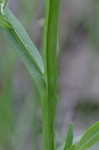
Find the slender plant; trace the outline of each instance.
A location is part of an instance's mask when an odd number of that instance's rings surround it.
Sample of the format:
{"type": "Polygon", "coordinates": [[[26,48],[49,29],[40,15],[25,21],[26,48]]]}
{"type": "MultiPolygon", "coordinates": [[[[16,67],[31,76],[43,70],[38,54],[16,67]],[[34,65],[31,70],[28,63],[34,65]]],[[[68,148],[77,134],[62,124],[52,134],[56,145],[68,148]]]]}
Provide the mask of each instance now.
{"type": "MultiPolygon", "coordinates": [[[[5,0],[0,0],[0,28],[6,32],[9,40],[10,37],[10,41],[15,47],[16,51],[22,59],[28,70],[31,74],[32,77],[40,96],[42,106],[43,130],[43,150],[56,150],[56,145],[55,134],[54,123],[56,110],[57,98],[57,89],[58,83],[57,85],[58,77],[57,68],[58,56],[57,45],[58,41],[59,25],[59,12],[60,0],[46,0],[46,11],[44,37],[44,42],[43,53],[42,57],[39,53],[39,52],[22,25],[9,9],[5,0]]],[[[81,137],[78,141],[74,142],[73,128],[71,124],[70,126],[67,133],[66,139],[63,143],[63,147],[62,150],[84,150],[89,148],[94,144],[99,141],[99,122],[97,122],[89,128],[87,130],[81,137]]]]}

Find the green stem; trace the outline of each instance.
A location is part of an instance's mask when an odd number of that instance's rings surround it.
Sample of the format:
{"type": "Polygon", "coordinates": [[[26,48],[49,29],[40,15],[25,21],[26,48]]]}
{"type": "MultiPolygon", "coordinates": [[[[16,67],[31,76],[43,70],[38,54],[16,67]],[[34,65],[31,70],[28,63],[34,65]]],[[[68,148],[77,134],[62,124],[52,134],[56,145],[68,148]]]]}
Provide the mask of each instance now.
{"type": "Polygon", "coordinates": [[[54,118],[53,120],[53,110],[51,109],[53,109],[51,104],[50,104],[47,92],[46,88],[45,90],[46,94],[44,94],[43,101],[44,102],[43,109],[43,149],[46,150],[54,150],[54,135],[53,122],[54,118]]]}
{"type": "Polygon", "coordinates": [[[46,6],[46,16],[45,27],[44,44],[44,53],[45,71],[45,76],[46,84],[43,90],[42,102],[43,106],[43,142],[44,146],[43,150],[55,150],[54,133],[54,121],[56,106],[56,99],[57,81],[57,48],[58,30],[58,26],[59,6],[59,0],[47,0],[46,6]]]}

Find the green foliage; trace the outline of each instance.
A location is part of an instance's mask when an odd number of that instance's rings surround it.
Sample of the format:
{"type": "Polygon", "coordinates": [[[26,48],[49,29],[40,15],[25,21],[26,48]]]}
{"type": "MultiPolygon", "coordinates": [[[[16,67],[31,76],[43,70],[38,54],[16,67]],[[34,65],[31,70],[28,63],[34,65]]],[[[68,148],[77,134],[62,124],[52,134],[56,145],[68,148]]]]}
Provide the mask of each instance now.
{"type": "Polygon", "coordinates": [[[89,148],[95,144],[97,143],[95,142],[99,142],[99,122],[97,122],[89,128],[87,130],[81,138],[79,142],[77,144],[77,149],[82,150],[88,149],[89,148]]]}
{"type": "Polygon", "coordinates": [[[73,137],[74,139],[73,134],[73,125],[70,125],[68,131],[67,130],[67,135],[65,143],[64,150],[66,150],[70,149],[72,144],[73,144],[73,137]]]}
{"type": "Polygon", "coordinates": [[[0,27],[3,28],[9,29],[10,27],[10,25],[6,19],[1,15],[0,16],[0,27]]]}
{"type": "Polygon", "coordinates": [[[73,131],[70,125],[68,132],[65,146],[64,150],[84,150],[88,149],[92,146],[98,142],[99,142],[99,122],[96,122],[95,124],[88,128],[85,132],[80,138],[80,140],[79,140],[75,143],[73,143],[73,131]]]}
{"type": "MultiPolygon", "coordinates": [[[[54,124],[56,108],[57,100],[57,79],[58,81],[57,66],[58,57],[57,53],[58,33],[59,23],[58,24],[59,13],[59,7],[60,5],[59,0],[47,0],[46,3],[46,13],[44,39],[44,43],[43,58],[41,56],[39,52],[34,44],[31,40],[24,28],[9,9],[10,8],[7,8],[1,7],[0,21],[0,25],[1,29],[5,30],[10,38],[11,38],[11,42],[12,44],[13,42],[16,47],[16,51],[18,52],[27,68],[31,74],[33,79],[35,82],[38,89],[40,93],[42,106],[43,124],[43,150],[56,150],[56,145],[54,136],[55,136],[54,124]],[[44,62],[43,64],[43,59],[44,57],[44,62]]],[[[97,142],[99,141],[99,122],[97,122],[91,127],[90,127],[80,139],[78,142],[74,143],[73,129],[72,125],[70,126],[68,130],[64,148],[62,149],[65,150],[84,150],[89,148],[97,142]]],[[[3,124],[2,127],[6,124],[8,127],[9,117],[10,119],[9,111],[10,107],[9,100],[7,104],[7,102],[9,96],[10,90],[9,86],[7,86],[5,92],[6,90],[6,95],[3,95],[3,99],[5,99],[6,103],[3,103],[1,108],[0,106],[0,115],[6,117],[6,123],[1,120],[0,120],[3,124]]],[[[19,124],[21,130],[24,122],[18,121],[20,122],[19,124]]],[[[23,120],[26,117],[26,113],[24,112],[23,111],[24,116],[23,120]]],[[[26,128],[24,129],[27,129],[28,124],[26,124],[26,128]]],[[[16,131],[16,135],[18,132],[20,131],[16,131]]],[[[4,139],[6,135],[4,133],[4,139]]],[[[0,143],[3,143],[2,139],[0,143]]],[[[18,149],[21,149],[19,145],[18,149]]],[[[16,144],[15,139],[14,144],[16,144]]],[[[9,85],[11,84],[6,84],[9,85]]],[[[4,129],[6,128],[5,126],[4,129]]],[[[16,138],[17,140],[17,135],[16,138]]]]}
{"type": "Polygon", "coordinates": [[[43,80],[44,68],[43,61],[36,47],[32,42],[28,35],[24,29],[24,28],[19,22],[16,18],[7,7],[5,10],[4,8],[4,16],[1,15],[0,25],[6,29],[8,35],[11,40],[11,42],[13,41],[15,47],[16,45],[16,51],[17,49],[18,53],[22,58],[27,68],[31,74],[35,82],[39,80],[43,80]]]}

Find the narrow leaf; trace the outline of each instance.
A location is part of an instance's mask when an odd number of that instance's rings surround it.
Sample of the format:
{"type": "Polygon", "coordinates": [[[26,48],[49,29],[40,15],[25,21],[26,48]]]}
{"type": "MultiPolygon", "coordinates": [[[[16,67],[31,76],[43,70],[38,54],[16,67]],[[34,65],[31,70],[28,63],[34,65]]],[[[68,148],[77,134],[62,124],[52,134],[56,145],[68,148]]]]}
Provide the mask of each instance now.
{"type": "Polygon", "coordinates": [[[3,28],[11,28],[11,27],[7,20],[1,15],[0,16],[0,27],[3,28]]]}
{"type": "Polygon", "coordinates": [[[68,130],[66,139],[65,143],[64,150],[67,150],[72,146],[73,142],[73,125],[70,125],[68,130]]]}
{"type": "Polygon", "coordinates": [[[98,142],[99,142],[99,122],[97,122],[89,128],[87,130],[83,136],[82,136],[80,140],[77,144],[77,150],[84,150],[91,147],[92,146],[98,142]]]}
{"type": "Polygon", "coordinates": [[[7,21],[3,22],[5,23],[7,22],[9,26],[4,26],[4,28],[9,32],[7,32],[10,38],[11,38],[10,42],[15,44],[14,45],[17,49],[17,51],[22,58],[24,62],[24,63],[29,71],[32,75],[33,79],[37,81],[37,80],[41,79],[39,80],[43,79],[44,69],[44,67],[42,59],[36,47],[31,40],[26,32],[24,28],[12,13],[7,7],[5,10],[4,8],[4,15],[1,17],[5,17],[2,19],[7,21]]]}

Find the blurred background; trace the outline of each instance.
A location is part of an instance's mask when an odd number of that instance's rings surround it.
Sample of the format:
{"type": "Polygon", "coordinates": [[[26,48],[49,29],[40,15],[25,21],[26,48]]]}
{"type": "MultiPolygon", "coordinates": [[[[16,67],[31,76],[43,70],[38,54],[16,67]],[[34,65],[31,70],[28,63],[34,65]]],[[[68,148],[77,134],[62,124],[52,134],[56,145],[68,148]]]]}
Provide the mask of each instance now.
{"type": "MultiPolygon", "coordinates": [[[[98,43],[99,35],[99,0],[61,0],[60,21],[60,44],[59,67],[59,89],[60,93],[57,107],[56,129],[56,133],[57,145],[61,150],[61,145],[63,141],[66,134],[67,128],[70,123],[74,123],[75,129],[75,135],[78,139],[83,131],[93,123],[99,120],[99,41],[98,43]]],[[[23,63],[17,55],[14,49],[10,44],[7,39],[5,33],[0,30],[0,150],[41,150],[42,128],[42,121],[40,103],[35,90],[33,82],[23,63]]],[[[44,18],[44,0],[10,0],[9,6],[13,12],[18,18],[25,27],[31,38],[37,46],[41,53],[42,47],[42,41],[44,18]]],[[[97,150],[97,145],[91,149],[97,150]]]]}

